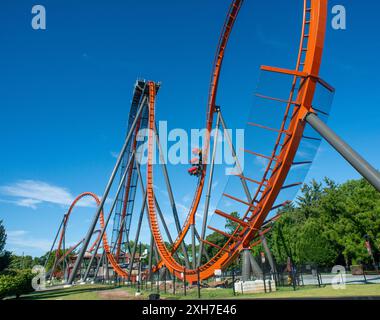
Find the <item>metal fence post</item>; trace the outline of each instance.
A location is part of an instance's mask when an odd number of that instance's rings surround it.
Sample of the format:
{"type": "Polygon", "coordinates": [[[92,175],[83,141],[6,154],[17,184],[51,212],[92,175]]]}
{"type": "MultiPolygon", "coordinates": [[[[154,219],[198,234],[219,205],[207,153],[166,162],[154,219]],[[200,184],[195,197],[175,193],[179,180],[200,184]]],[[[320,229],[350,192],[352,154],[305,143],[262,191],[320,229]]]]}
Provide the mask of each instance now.
{"type": "Polygon", "coordinates": [[[363,275],[365,284],[369,283],[367,282],[367,278],[365,272],[365,266],[362,264],[363,275]]]}
{"type": "Polygon", "coordinates": [[[235,271],[233,268],[232,275],[232,283],[233,291],[233,295],[236,296],[235,285],[235,271]]]}
{"type": "Polygon", "coordinates": [[[317,267],[316,269],[317,280],[318,282],[318,287],[321,287],[321,281],[319,271],[317,267]]]}
{"type": "Polygon", "coordinates": [[[186,268],[184,268],[183,278],[184,288],[184,296],[186,296],[186,268]]]}
{"type": "Polygon", "coordinates": [[[202,298],[201,297],[201,293],[200,289],[201,291],[200,282],[200,272],[198,267],[197,269],[197,283],[198,295],[198,299],[202,298]]]}
{"type": "Polygon", "coordinates": [[[165,295],[167,291],[166,288],[167,290],[166,286],[167,274],[167,270],[165,266],[164,271],[164,291],[165,295]]]}
{"type": "Polygon", "coordinates": [[[176,293],[176,279],[175,270],[173,273],[173,295],[177,294],[176,293]]]}
{"type": "Polygon", "coordinates": [[[159,271],[157,271],[157,278],[156,276],[157,280],[157,292],[159,295],[160,290],[159,285],[159,271]]]}

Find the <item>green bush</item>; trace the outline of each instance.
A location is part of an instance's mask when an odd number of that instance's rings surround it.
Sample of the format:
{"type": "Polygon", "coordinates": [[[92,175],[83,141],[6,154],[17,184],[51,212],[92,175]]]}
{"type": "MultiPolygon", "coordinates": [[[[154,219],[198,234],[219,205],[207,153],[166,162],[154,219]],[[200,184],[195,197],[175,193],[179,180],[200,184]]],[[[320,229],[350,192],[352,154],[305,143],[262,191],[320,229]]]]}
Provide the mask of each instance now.
{"type": "Polygon", "coordinates": [[[14,287],[15,287],[14,277],[10,275],[0,275],[0,300],[3,299],[8,296],[12,294],[9,293],[12,292],[14,287]]]}
{"type": "Polygon", "coordinates": [[[17,299],[20,295],[29,293],[33,291],[31,284],[32,283],[33,275],[30,271],[13,271],[0,276],[0,300],[10,296],[16,296],[17,299]]]}

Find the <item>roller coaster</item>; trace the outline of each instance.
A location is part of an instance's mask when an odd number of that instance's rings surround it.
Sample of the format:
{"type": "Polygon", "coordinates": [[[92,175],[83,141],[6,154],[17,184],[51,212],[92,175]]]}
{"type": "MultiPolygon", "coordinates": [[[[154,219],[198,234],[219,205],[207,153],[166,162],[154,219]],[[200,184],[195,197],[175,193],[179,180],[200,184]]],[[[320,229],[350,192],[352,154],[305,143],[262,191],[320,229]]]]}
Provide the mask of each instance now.
{"type": "Polygon", "coordinates": [[[276,126],[248,122],[245,139],[250,141],[257,140],[263,134],[271,136],[265,142],[266,153],[261,153],[245,148],[244,153],[251,157],[243,170],[221,109],[217,104],[218,90],[223,62],[230,37],[243,5],[244,0],[233,0],[229,8],[219,41],[213,65],[206,114],[206,131],[203,144],[200,148],[203,159],[197,170],[194,196],[183,223],[181,224],[165,160],[160,164],[174,221],[177,237],[172,237],[157,198],[155,185],[156,167],[154,156],[158,152],[160,159],[164,158],[156,123],[156,98],[161,84],[152,81],[138,80],[135,86],[129,115],[127,136],[101,199],[92,193],[84,193],[77,198],[64,216],[51,249],[56,248],[51,276],[58,265],[64,263],[66,257],[79,247],[79,251],[68,275],[67,283],[72,284],[79,277],[81,282],[88,279],[91,268],[95,268],[95,277],[101,264],[111,265],[116,275],[128,280],[133,272],[133,263],[136,258],[143,219],[146,214],[151,234],[149,253],[149,272],[154,273],[164,268],[177,278],[195,282],[210,278],[219,270],[225,269],[234,262],[243,250],[252,248],[260,243],[263,236],[280,216],[282,208],[293,200],[284,198],[290,189],[297,190],[303,180],[290,181],[296,168],[302,168],[304,177],[307,172],[303,167],[310,167],[312,160],[299,155],[302,143],[319,145],[321,139],[307,133],[308,127],[319,133],[371,183],[380,191],[379,173],[330,130],[321,119],[328,115],[327,107],[319,104],[318,97],[321,92],[331,96],[335,89],[319,77],[323,53],[328,11],[328,0],[304,0],[302,25],[299,48],[294,70],[261,65],[261,74],[288,79],[288,85],[280,88],[287,93],[278,96],[257,92],[256,97],[261,108],[255,107],[254,112],[261,114],[256,118],[269,119],[275,114],[277,119],[276,126]],[[210,214],[210,208],[219,128],[224,132],[237,172],[228,179],[226,190],[220,197],[226,201],[219,201],[219,206],[210,214]],[[84,197],[91,197],[96,201],[97,209],[84,240],[66,250],[62,250],[70,215],[74,207],[84,197]],[[136,210],[137,198],[141,198],[141,209],[139,213],[133,240],[131,232],[131,222],[136,210]],[[224,237],[224,245],[216,244],[206,238],[209,230],[224,237]],[[147,142],[147,165],[139,164],[142,155],[140,146],[147,142]],[[235,229],[232,233],[222,229],[227,221],[234,223],[235,229]],[[83,273],[79,273],[86,253],[91,258],[83,273]],[[112,238],[109,242],[107,233],[112,220],[112,238]],[[140,138],[141,129],[148,132],[145,141],[140,138]],[[197,213],[201,218],[201,229],[197,230],[197,213]],[[105,216],[105,202],[112,203],[105,216]],[[213,248],[216,253],[210,257],[208,247],[213,248]],[[256,162],[264,163],[264,168],[255,167],[256,162]],[[110,192],[116,188],[116,194],[111,200],[110,192]],[[240,217],[233,216],[230,212],[238,212],[240,217]],[[118,174],[120,176],[118,184],[114,183],[118,174]],[[96,234],[95,242],[90,246],[91,240],[96,234]],[[270,110],[269,117],[262,116],[270,110]],[[229,206],[222,206],[228,200],[229,206]],[[249,130],[256,132],[250,136],[249,130]],[[190,239],[190,246],[185,242],[190,239]]]}

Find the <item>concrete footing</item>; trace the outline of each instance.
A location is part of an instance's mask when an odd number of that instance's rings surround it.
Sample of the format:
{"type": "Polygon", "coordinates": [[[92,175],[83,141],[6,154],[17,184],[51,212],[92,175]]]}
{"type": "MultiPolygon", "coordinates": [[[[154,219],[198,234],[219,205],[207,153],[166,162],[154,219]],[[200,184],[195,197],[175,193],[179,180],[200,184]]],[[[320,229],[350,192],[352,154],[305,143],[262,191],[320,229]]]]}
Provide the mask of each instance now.
{"type": "Polygon", "coordinates": [[[235,283],[235,291],[240,294],[248,294],[263,293],[267,292],[267,293],[276,291],[276,285],[274,280],[268,279],[265,282],[265,286],[263,280],[249,281],[239,281],[235,283]]]}

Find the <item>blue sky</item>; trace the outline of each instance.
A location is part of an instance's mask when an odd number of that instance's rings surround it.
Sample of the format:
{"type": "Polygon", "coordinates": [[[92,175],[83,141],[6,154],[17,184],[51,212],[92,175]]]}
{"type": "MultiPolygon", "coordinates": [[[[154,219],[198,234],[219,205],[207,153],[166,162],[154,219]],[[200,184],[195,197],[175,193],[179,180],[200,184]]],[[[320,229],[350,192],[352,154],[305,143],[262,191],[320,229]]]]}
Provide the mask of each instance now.
{"type": "MultiPolygon", "coordinates": [[[[168,121],[170,128],[202,128],[205,121],[205,109],[212,62],[220,30],[229,4],[229,0],[157,1],[96,1],[48,0],[39,2],[47,9],[47,30],[37,31],[31,28],[31,8],[37,2],[26,0],[6,0],[2,2],[0,37],[0,101],[2,113],[0,119],[1,154],[0,161],[0,214],[8,233],[8,249],[20,254],[40,255],[47,250],[62,216],[73,197],[86,190],[101,194],[115,162],[114,153],[120,149],[125,134],[128,111],[134,83],[138,77],[162,82],[157,108],[157,118],[168,121]]],[[[377,74],[380,69],[378,54],[380,45],[377,21],[380,4],[374,1],[341,1],[330,1],[330,10],[334,4],[344,4],[347,10],[347,31],[337,31],[328,26],[321,76],[337,89],[328,124],[376,167],[380,168],[378,142],[380,138],[379,122],[380,118],[377,74]]],[[[223,71],[218,103],[224,106],[224,115],[230,127],[239,129],[246,120],[259,75],[259,66],[263,64],[294,68],[299,38],[302,1],[250,1],[245,2],[229,45],[223,71]]],[[[358,177],[357,173],[326,144],[322,144],[307,179],[329,177],[339,182],[358,177]]],[[[70,241],[80,241],[95,210],[89,201],[83,203],[71,220],[70,241]]],[[[193,190],[182,183],[186,168],[169,168],[174,177],[172,181],[179,207],[186,211],[193,190]]]]}

